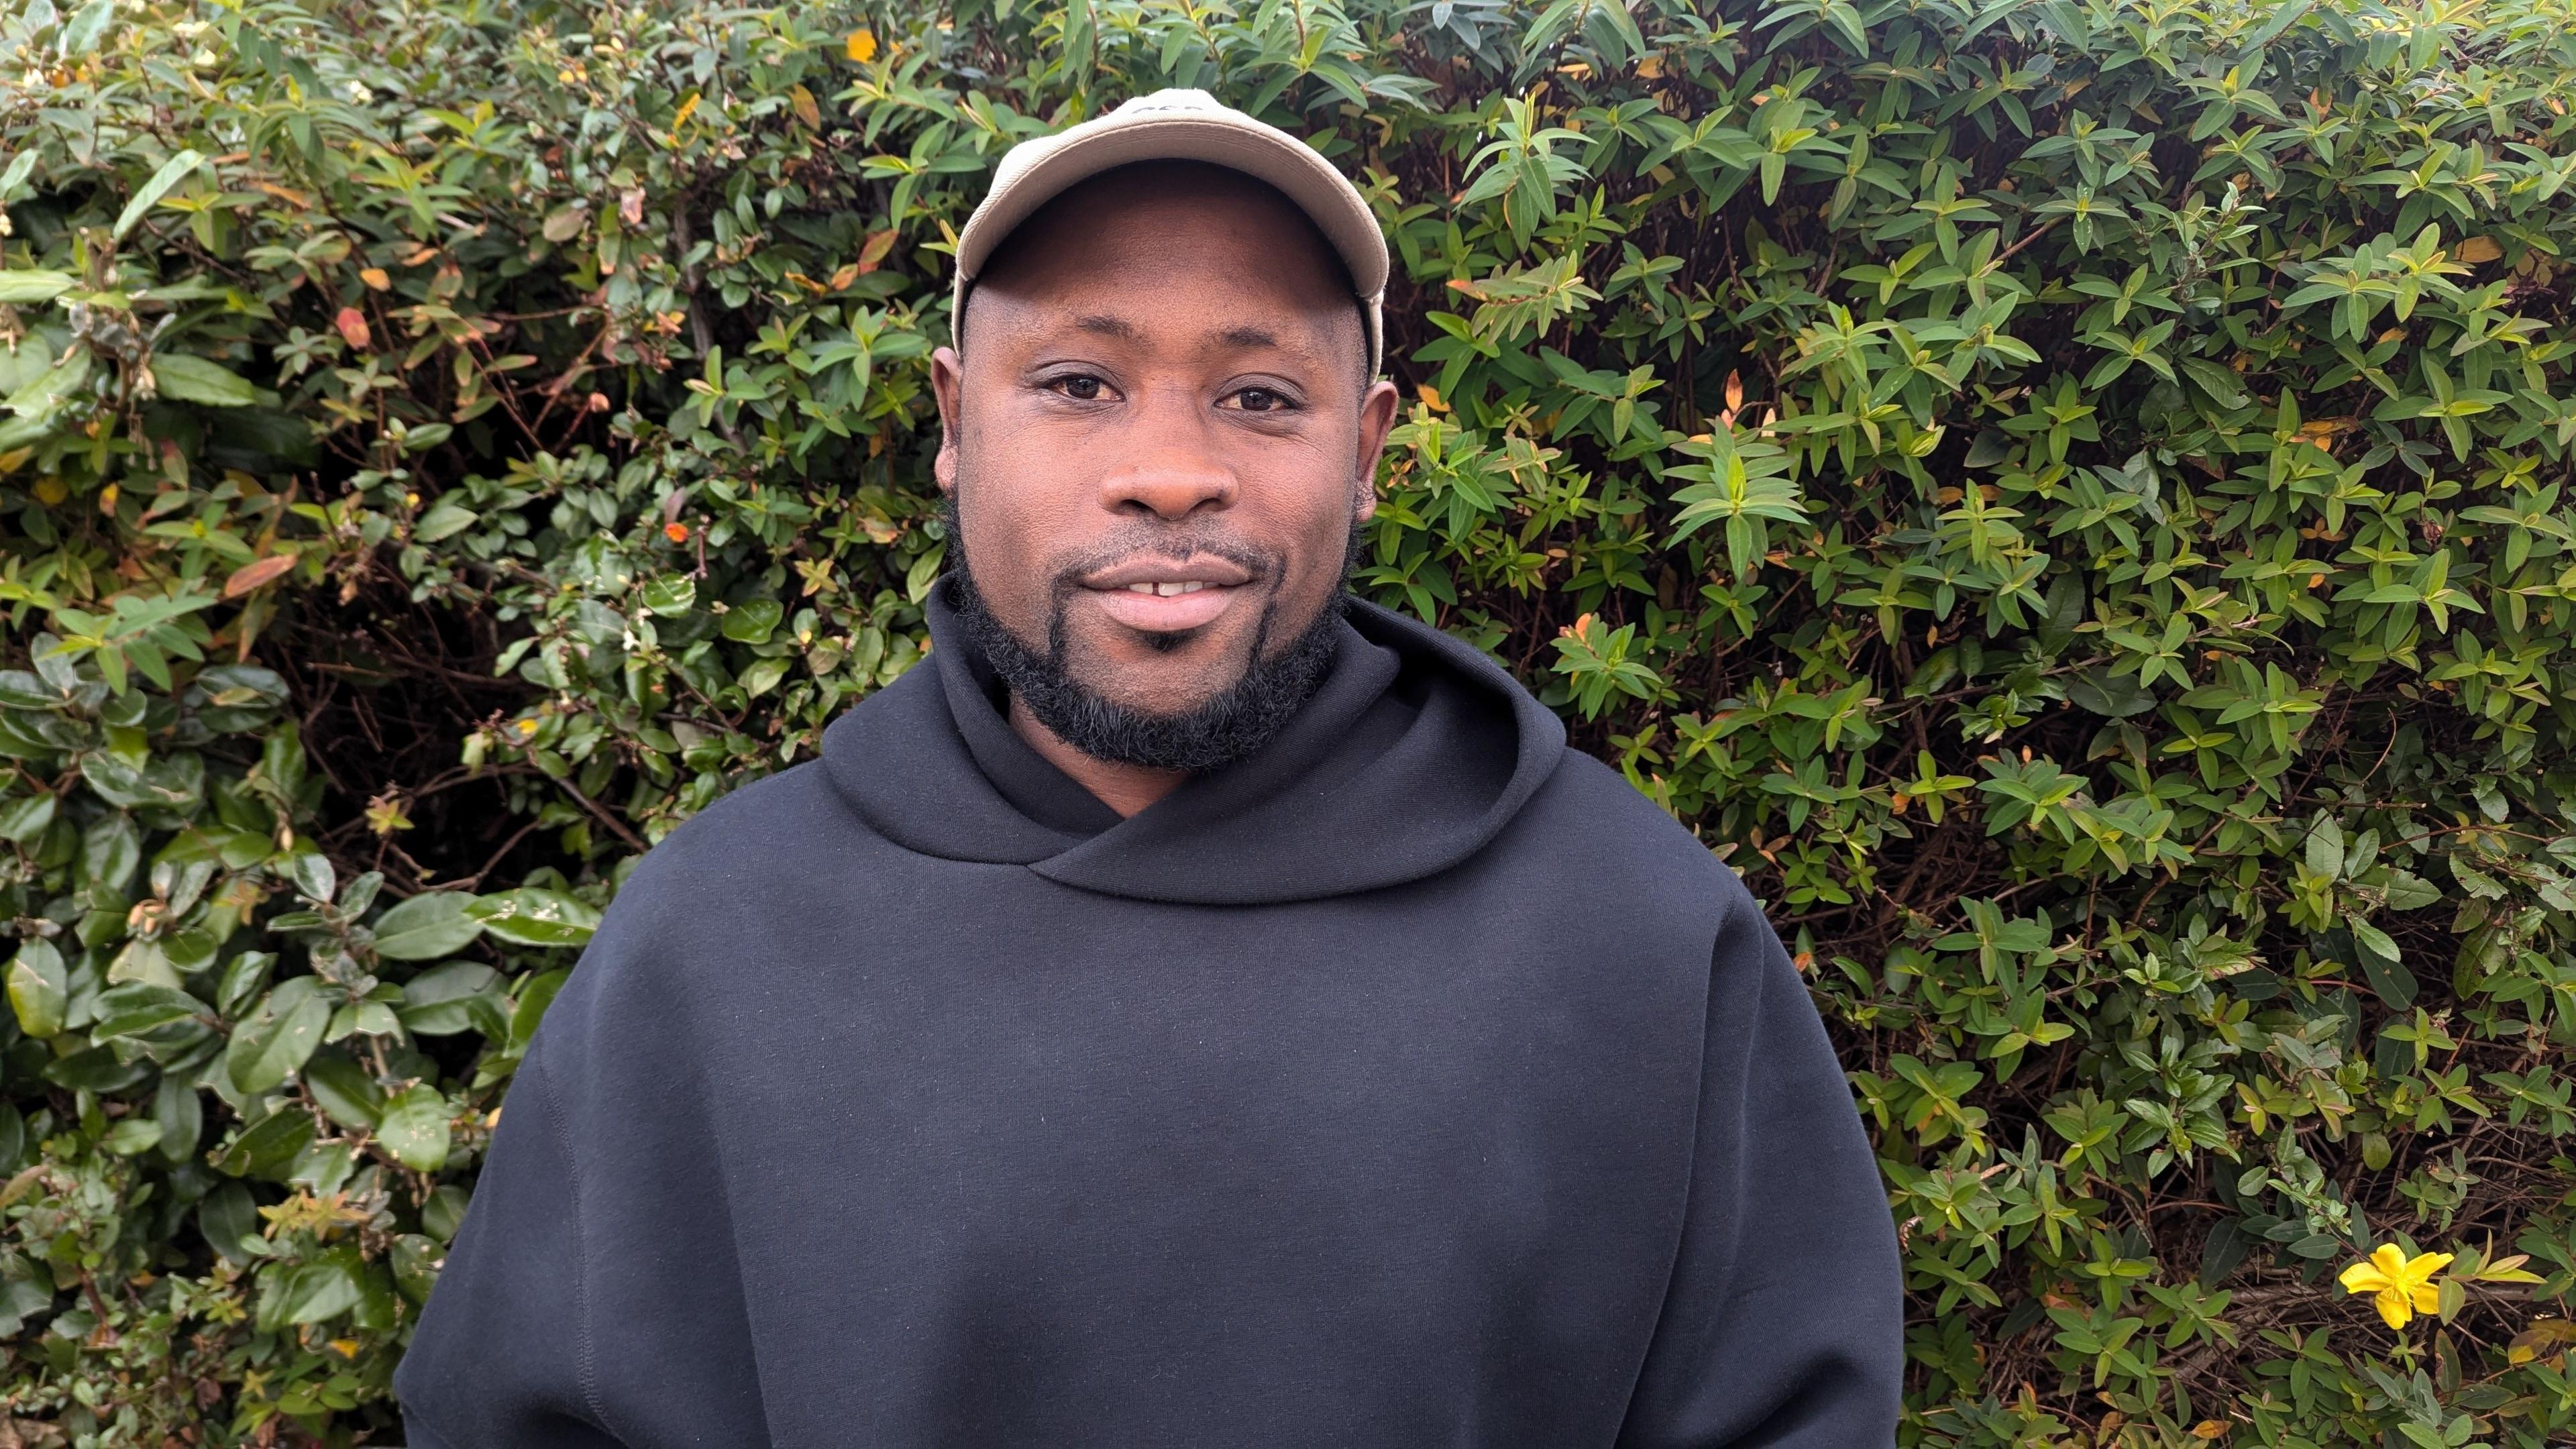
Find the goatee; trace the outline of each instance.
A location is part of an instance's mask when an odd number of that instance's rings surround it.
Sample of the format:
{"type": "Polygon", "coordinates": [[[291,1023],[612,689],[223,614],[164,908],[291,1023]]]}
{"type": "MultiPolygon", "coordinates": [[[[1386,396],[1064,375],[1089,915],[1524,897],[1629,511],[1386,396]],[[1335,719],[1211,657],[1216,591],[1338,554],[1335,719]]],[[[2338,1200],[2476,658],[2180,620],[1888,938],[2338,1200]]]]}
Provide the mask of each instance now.
{"type": "MultiPolygon", "coordinates": [[[[1068,609],[1075,569],[1061,570],[1050,583],[1046,642],[1042,650],[1024,641],[995,618],[976,587],[953,495],[946,506],[952,601],[968,636],[1019,703],[1058,740],[1098,760],[1160,769],[1202,772],[1244,758],[1268,744],[1313,695],[1333,663],[1346,595],[1340,587],[1283,649],[1271,648],[1280,626],[1275,596],[1257,623],[1244,669],[1232,683],[1191,709],[1167,715],[1131,708],[1103,695],[1077,678],[1071,669],[1068,609]]],[[[1360,533],[1355,522],[1344,571],[1356,556],[1360,533]]],[[[1260,561],[1269,576],[1276,577],[1276,561],[1260,561]]]]}

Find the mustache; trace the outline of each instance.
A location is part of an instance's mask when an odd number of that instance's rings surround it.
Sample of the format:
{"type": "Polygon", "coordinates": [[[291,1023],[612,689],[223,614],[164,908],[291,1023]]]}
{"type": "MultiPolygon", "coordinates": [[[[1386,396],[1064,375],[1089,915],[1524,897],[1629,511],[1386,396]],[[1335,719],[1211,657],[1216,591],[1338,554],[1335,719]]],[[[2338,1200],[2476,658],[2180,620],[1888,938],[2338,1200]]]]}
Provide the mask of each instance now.
{"type": "Polygon", "coordinates": [[[1231,563],[1249,575],[1248,583],[1258,584],[1278,578],[1285,570],[1285,560],[1274,551],[1255,547],[1203,528],[1143,523],[1123,529],[1098,545],[1056,558],[1045,571],[1051,596],[1060,603],[1082,588],[1082,580],[1145,556],[1185,562],[1198,557],[1213,557],[1231,563]]]}

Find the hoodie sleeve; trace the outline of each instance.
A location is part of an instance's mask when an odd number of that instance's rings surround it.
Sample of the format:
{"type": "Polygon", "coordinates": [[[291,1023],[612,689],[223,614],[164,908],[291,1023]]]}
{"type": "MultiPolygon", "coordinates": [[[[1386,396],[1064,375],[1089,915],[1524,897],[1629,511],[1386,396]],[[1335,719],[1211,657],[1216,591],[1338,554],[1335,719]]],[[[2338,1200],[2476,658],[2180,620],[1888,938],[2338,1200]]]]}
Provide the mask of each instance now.
{"type": "Polygon", "coordinates": [[[608,1449],[620,1442],[598,1426],[587,1370],[590,1349],[584,1312],[582,1192],[557,1105],[536,1055],[528,1057],[512,1082],[470,1205],[395,1381],[410,1444],[419,1449],[608,1449]]]}
{"type": "Polygon", "coordinates": [[[697,964],[725,959],[690,873],[702,869],[691,852],[715,837],[683,826],[639,864],[546,1013],[512,1082],[469,1206],[394,1382],[414,1445],[429,1449],[624,1449],[769,1443],[730,1210],[731,1178],[711,1111],[701,1026],[730,977],[697,964]]]}
{"type": "Polygon", "coordinates": [[[1843,1071],[1799,976],[1751,897],[1738,884],[1715,945],[1696,1157],[1684,1230],[1667,1299],[1619,1443],[1627,1449],[1858,1449],[1892,1445],[1899,1413],[1903,1351],[1902,1276],[1885,1189],[1843,1071]]]}

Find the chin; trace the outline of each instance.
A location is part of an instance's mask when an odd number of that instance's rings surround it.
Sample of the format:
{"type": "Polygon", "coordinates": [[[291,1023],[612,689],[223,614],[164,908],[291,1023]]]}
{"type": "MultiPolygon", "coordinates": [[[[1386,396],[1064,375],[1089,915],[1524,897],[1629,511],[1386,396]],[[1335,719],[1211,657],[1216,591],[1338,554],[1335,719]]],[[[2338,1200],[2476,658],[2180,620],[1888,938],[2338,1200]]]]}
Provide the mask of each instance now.
{"type": "Polygon", "coordinates": [[[1201,630],[1144,633],[1140,637],[1145,649],[1158,656],[1170,656],[1182,653],[1201,636],[1201,630]]]}
{"type": "Polygon", "coordinates": [[[1169,659],[1077,674],[1077,681],[1109,705],[1135,715],[1159,718],[1178,718],[1198,710],[1223,693],[1235,681],[1232,676],[1219,677],[1199,668],[1169,668],[1169,659]]]}
{"type": "MultiPolygon", "coordinates": [[[[1097,628],[1077,632],[1076,656],[1083,661],[1075,671],[1089,687],[1102,690],[1107,697],[1118,698],[1131,691],[1125,687],[1141,676],[1148,679],[1239,674],[1251,646],[1244,628],[1230,627],[1231,619],[1221,619],[1193,629],[1146,631],[1104,622],[1097,628]]],[[[1158,687],[1149,685],[1143,692],[1162,693],[1158,687]]],[[[1220,687],[1226,680],[1210,680],[1220,687]]]]}

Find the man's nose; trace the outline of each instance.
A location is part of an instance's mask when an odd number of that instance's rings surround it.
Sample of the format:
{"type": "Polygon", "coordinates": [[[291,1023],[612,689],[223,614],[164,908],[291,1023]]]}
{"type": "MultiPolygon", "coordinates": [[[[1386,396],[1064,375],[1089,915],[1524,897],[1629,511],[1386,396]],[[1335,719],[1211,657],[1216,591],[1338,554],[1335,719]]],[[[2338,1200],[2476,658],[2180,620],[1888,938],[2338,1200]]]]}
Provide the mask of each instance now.
{"type": "Polygon", "coordinates": [[[1232,506],[1240,490],[1232,467],[1215,452],[1205,424],[1187,399],[1164,395],[1142,409],[1135,428],[1136,447],[1102,478],[1102,506],[1122,515],[1143,510],[1176,522],[1201,510],[1216,511],[1232,506]]]}

